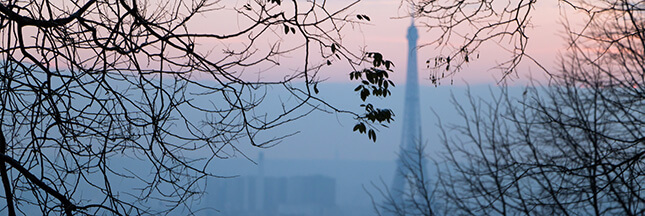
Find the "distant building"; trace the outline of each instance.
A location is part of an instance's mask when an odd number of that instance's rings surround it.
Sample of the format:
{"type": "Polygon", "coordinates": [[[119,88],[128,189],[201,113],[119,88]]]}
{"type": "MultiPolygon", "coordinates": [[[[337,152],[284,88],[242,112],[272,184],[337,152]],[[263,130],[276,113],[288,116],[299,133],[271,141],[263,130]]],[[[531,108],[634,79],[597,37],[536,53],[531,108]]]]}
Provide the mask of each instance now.
{"type": "Polygon", "coordinates": [[[325,216],[338,215],[338,209],[336,205],[336,184],[335,179],[319,175],[290,177],[263,177],[259,176],[242,177],[227,179],[217,179],[210,181],[207,190],[207,194],[204,198],[209,207],[214,208],[221,213],[216,215],[230,215],[241,216],[252,215],[281,216],[325,216]]]}
{"type": "Polygon", "coordinates": [[[390,190],[394,202],[399,203],[403,202],[404,191],[408,182],[407,176],[412,174],[408,164],[416,164],[419,162],[414,160],[419,160],[413,156],[417,148],[415,147],[422,141],[421,128],[421,121],[420,102],[418,78],[417,41],[419,37],[417,29],[414,24],[414,19],[411,19],[411,24],[408,29],[407,33],[408,47],[408,56],[406,82],[403,117],[403,127],[399,155],[397,162],[397,166],[392,184],[390,190]]]}

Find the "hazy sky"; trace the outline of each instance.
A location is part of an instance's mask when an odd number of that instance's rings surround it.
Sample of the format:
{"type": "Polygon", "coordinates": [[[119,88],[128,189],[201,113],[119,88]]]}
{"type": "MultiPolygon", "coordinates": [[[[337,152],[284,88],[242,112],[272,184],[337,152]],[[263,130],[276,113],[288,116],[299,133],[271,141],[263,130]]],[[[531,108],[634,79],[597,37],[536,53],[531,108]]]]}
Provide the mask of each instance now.
{"type": "MultiPolygon", "coordinates": [[[[384,129],[379,135],[377,143],[373,143],[364,136],[352,132],[351,128],[355,122],[350,117],[331,114],[316,113],[279,129],[284,134],[299,129],[302,133],[287,139],[282,144],[267,150],[249,149],[251,156],[260,151],[266,151],[267,158],[310,158],[329,159],[334,158],[364,160],[393,160],[400,141],[400,120],[403,103],[403,86],[406,68],[407,54],[406,30],[410,24],[410,18],[406,16],[408,9],[398,0],[363,0],[344,14],[351,18],[360,13],[371,17],[369,24],[346,26],[342,35],[342,44],[351,50],[359,50],[364,47],[369,51],[379,51],[396,64],[393,78],[398,87],[394,89],[392,97],[382,102],[395,111],[397,120],[390,129],[384,129]]],[[[421,106],[424,135],[433,146],[437,142],[436,135],[438,131],[435,126],[438,120],[430,110],[435,109],[446,123],[456,123],[456,117],[449,100],[452,90],[456,96],[464,95],[466,84],[475,85],[480,93],[487,94],[489,85],[494,85],[502,78],[502,73],[494,68],[498,63],[507,60],[508,54],[500,47],[507,44],[508,40],[490,42],[482,46],[479,52],[480,58],[468,64],[454,78],[455,86],[451,86],[446,82],[438,88],[434,88],[428,78],[432,72],[425,68],[425,61],[443,53],[436,45],[423,46],[419,51],[420,84],[427,87],[421,88],[421,106]]],[[[558,5],[558,1],[540,1],[534,8],[531,20],[533,27],[528,30],[529,43],[527,52],[549,69],[555,70],[557,55],[566,51],[565,41],[562,37],[564,28],[561,24],[564,10],[570,18],[576,14],[565,6],[558,5]]],[[[318,75],[330,80],[319,86],[322,97],[337,105],[341,104],[345,108],[357,107],[360,103],[353,91],[354,84],[349,84],[348,74],[351,70],[344,64],[335,64],[325,69],[318,75]]],[[[195,18],[197,31],[216,32],[236,31],[246,24],[244,18],[236,17],[236,12],[230,8],[241,8],[247,2],[234,0],[224,0],[219,3],[224,8],[195,18]]],[[[245,72],[256,73],[258,78],[282,78],[285,69],[297,69],[302,66],[301,56],[296,53],[279,56],[280,68],[244,68],[245,72]]],[[[511,77],[512,83],[521,87],[530,81],[529,77],[544,81],[546,75],[533,63],[527,61],[518,68],[517,77],[511,77]]],[[[244,42],[243,38],[230,40],[216,41],[214,47],[208,47],[214,51],[228,47],[234,47],[244,42]]],[[[419,28],[419,45],[428,44],[438,36],[424,28],[419,28]]],[[[351,3],[344,0],[332,0],[326,2],[326,7],[332,11],[351,3]]],[[[275,33],[279,37],[283,37],[283,46],[288,47],[292,36],[275,33]]],[[[267,38],[265,44],[270,44],[271,38],[267,38]]],[[[422,22],[427,20],[420,19],[416,22],[422,22]]]]}
{"type": "MultiPolygon", "coordinates": [[[[372,17],[372,24],[361,27],[365,36],[365,44],[372,49],[382,51],[398,65],[396,76],[397,80],[403,81],[406,58],[406,43],[405,34],[410,22],[408,18],[399,19],[395,18],[405,15],[406,9],[399,9],[400,1],[396,0],[365,0],[355,9],[359,13],[365,13],[372,17]]],[[[575,16],[575,13],[563,6],[558,5],[558,1],[539,1],[536,6],[531,21],[534,26],[527,33],[529,37],[528,53],[547,67],[552,67],[556,65],[556,56],[567,46],[561,35],[564,29],[561,24],[562,20],[561,13],[564,8],[570,17],[575,16]]],[[[492,69],[499,62],[507,60],[506,52],[492,41],[480,49],[480,59],[466,66],[460,74],[454,78],[457,85],[466,82],[472,84],[485,82],[492,83],[499,80],[501,74],[499,70],[492,69]]],[[[430,72],[424,69],[425,61],[441,52],[436,45],[421,47],[419,54],[420,77],[427,79],[420,81],[424,85],[429,85],[427,78],[430,72]]],[[[533,64],[528,62],[519,68],[518,78],[525,79],[529,76],[542,79],[545,75],[533,64]]],[[[420,28],[419,45],[432,42],[438,36],[433,34],[428,29],[420,28]]],[[[509,40],[502,40],[500,44],[505,45],[509,40]]],[[[421,19],[416,22],[425,21],[426,20],[421,19]]]]}
{"type": "MultiPolygon", "coordinates": [[[[342,35],[342,44],[351,50],[358,50],[364,47],[369,51],[377,51],[382,53],[396,64],[394,79],[396,83],[404,83],[407,44],[405,36],[406,30],[410,23],[407,6],[401,4],[401,0],[364,0],[343,14],[353,18],[356,14],[366,14],[372,19],[368,24],[346,26],[342,35]]],[[[539,1],[532,12],[531,22],[535,27],[528,29],[529,40],[528,53],[549,69],[554,69],[556,57],[566,46],[561,33],[564,29],[560,23],[562,19],[561,13],[566,10],[570,18],[576,14],[567,6],[559,5],[559,1],[539,1]]],[[[503,46],[508,45],[509,40],[491,41],[480,48],[480,58],[466,66],[454,79],[456,85],[484,83],[494,83],[500,79],[503,74],[498,70],[493,69],[498,63],[507,60],[509,56],[497,43],[503,46]]],[[[217,32],[236,30],[242,26],[246,26],[245,17],[236,17],[236,13],[231,8],[241,8],[247,1],[224,0],[219,3],[225,9],[204,15],[196,23],[198,30],[217,32]],[[213,22],[213,19],[225,19],[225,22],[213,22]]],[[[428,79],[431,71],[425,69],[425,61],[440,54],[446,54],[447,50],[442,51],[435,45],[423,46],[419,51],[420,81],[422,85],[432,85],[428,79]]],[[[347,82],[350,70],[346,65],[340,66],[335,65],[320,73],[321,77],[326,78],[333,82],[347,82]]],[[[521,83],[526,83],[529,76],[539,79],[544,79],[544,74],[534,64],[527,61],[518,68],[517,80],[521,83]]],[[[279,60],[283,67],[290,69],[301,67],[300,56],[296,53],[281,56],[279,60]]],[[[427,44],[439,37],[435,32],[428,32],[428,29],[420,28],[419,45],[427,44]]],[[[344,0],[331,0],[326,2],[326,7],[331,11],[343,7],[352,2],[344,0]]],[[[215,50],[228,46],[235,47],[237,43],[244,43],[243,38],[231,40],[219,41],[215,50]]],[[[282,68],[271,71],[257,72],[259,77],[265,78],[272,77],[272,73],[284,73],[282,68]]],[[[292,37],[283,36],[283,46],[287,48],[292,37]]],[[[428,20],[419,19],[417,23],[428,20]]],[[[244,69],[251,72],[255,69],[244,69]]],[[[279,78],[285,74],[279,74],[279,78]]]]}
{"type": "MultiPolygon", "coordinates": [[[[393,97],[385,101],[396,113],[397,120],[390,129],[385,129],[380,133],[377,143],[373,143],[364,136],[351,132],[354,121],[344,116],[317,113],[280,129],[286,131],[299,130],[303,132],[294,137],[286,139],[284,143],[267,150],[267,158],[310,158],[329,159],[334,158],[364,160],[393,160],[400,141],[400,120],[403,103],[403,88],[400,84],[404,84],[407,56],[406,30],[410,24],[410,18],[406,17],[407,9],[401,6],[400,0],[363,0],[346,14],[364,14],[370,16],[371,22],[365,25],[355,26],[343,35],[343,46],[356,50],[366,46],[368,51],[379,51],[394,62],[396,66],[393,80],[400,86],[393,90],[393,97]]],[[[500,80],[502,73],[494,68],[498,62],[504,61],[508,57],[499,45],[492,41],[481,48],[479,59],[467,65],[454,78],[456,86],[444,85],[434,89],[428,78],[431,72],[425,68],[425,61],[441,52],[433,45],[422,47],[419,51],[420,84],[427,87],[421,89],[421,106],[424,135],[431,145],[436,145],[437,128],[435,126],[438,121],[431,110],[438,111],[446,123],[456,123],[457,117],[449,100],[452,90],[457,97],[464,95],[466,84],[476,85],[477,91],[483,94],[488,94],[489,85],[493,85],[500,80]]],[[[529,39],[528,53],[549,69],[555,69],[557,55],[565,51],[566,45],[562,36],[561,13],[566,6],[560,6],[557,1],[539,2],[533,13],[532,23],[534,27],[527,32],[529,39]]],[[[320,87],[322,96],[329,95],[328,99],[334,104],[346,104],[349,108],[359,104],[354,94],[348,94],[354,86],[350,84],[333,84],[337,83],[347,83],[349,69],[337,66],[326,69],[319,75],[329,78],[328,82],[320,87]]],[[[536,65],[527,61],[519,67],[517,77],[512,79],[514,84],[521,86],[529,82],[529,76],[542,81],[546,76],[536,65]]],[[[429,43],[438,37],[425,29],[420,27],[419,45],[429,43]]],[[[284,67],[298,67],[300,62],[292,60],[298,57],[286,55],[280,60],[284,67]]],[[[334,0],[327,3],[331,10],[347,5],[349,1],[334,0]]],[[[230,28],[241,23],[231,21],[211,28],[230,28]]],[[[509,41],[498,41],[502,46],[509,41]]],[[[567,9],[567,14],[571,16],[573,12],[567,9]]]]}
{"type": "MultiPolygon", "coordinates": [[[[356,14],[365,14],[371,18],[371,22],[363,25],[347,25],[341,35],[343,45],[354,52],[366,47],[367,51],[377,51],[382,53],[396,65],[394,77],[394,81],[399,84],[404,82],[407,46],[405,37],[407,28],[410,24],[407,5],[402,5],[401,0],[362,0],[355,6],[341,14],[354,18],[356,14]]],[[[582,17],[566,5],[560,5],[559,1],[539,1],[533,9],[531,20],[533,27],[528,29],[529,42],[527,52],[548,69],[555,70],[556,56],[567,49],[563,36],[562,15],[564,11],[572,21],[579,23],[582,17]]],[[[509,59],[508,52],[499,46],[508,46],[509,39],[487,42],[479,50],[480,58],[467,65],[454,77],[455,85],[487,83],[496,83],[502,76],[501,71],[493,68],[499,63],[509,59]]],[[[233,8],[242,8],[248,1],[223,0],[215,6],[219,9],[196,16],[189,27],[196,32],[206,32],[223,34],[236,32],[250,25],[248,19],[238,14],[233,8]]],[[[302,70],[302,52],[298,51],[282,55],[276,59],[282,65],[275,67],[265,64],[255,67],[241,69],[252,78],[265,79],[282,79],[289,70],[302,70]]],[[[435,40],[438,36],[436,32],[430,32],[425,28],[419,28],[419,45],[423,46],[419,51],[420,81],[422,85],[432,85],[428,78],[432,72],[425,68],[425,61],[442,54],[447,54],[447,49],[442,50],[435,45],[427,45],[435,40]]],[[[213,55],[224,49],[240,47],[249,41],[244,37],[232,39],[211,41],[198,43],[204,52],[214,51],[213,55]]],[[[545,75],[536,65],[526,59],[518,69],[514,80],[518,83],[528,83],[528,77],[544,79],[545,75]]],[[[344,62],[327,68],[319,74],[321,78],[327,78],[333,82],[348,82],[348,74],[351,70],[344,62]]],[[[284,35],[276,31],[275,35],[267,38],[256,45],[258,49],[267,51],[272,42],[279,40],[273,36],[281,37],[282,41],[281,49],[286,49],[295,44],[302,44],[301,38],[294,35],[284,35]]],[[[345,0],[328,0],[324,6],[332,12],[354,2],[345,0]]],[[[428,21],[418,18],[417,23],[428,21]]]]}

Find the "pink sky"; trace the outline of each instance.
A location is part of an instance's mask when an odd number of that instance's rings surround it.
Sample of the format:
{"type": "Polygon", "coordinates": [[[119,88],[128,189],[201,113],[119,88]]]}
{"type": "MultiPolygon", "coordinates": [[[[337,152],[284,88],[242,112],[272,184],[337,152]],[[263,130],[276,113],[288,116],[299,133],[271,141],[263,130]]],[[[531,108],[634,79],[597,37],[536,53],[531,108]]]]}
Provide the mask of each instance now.
{"type": "MultiPolygon", "coordinates": [[[[405,15],[405,9],[398,9],[400,1],[396,0],[368,0],[361,3],[355,10],[371,15],[374,24],[362,27],[363,34],[376,36],[365,37],[365,43],[369,48],[383,52],[397,64],[395,80],[399,83],[404,81],[404,77],[406,57],[406,43],[405,34],[410,22],[408,18],[400,19],[392,18],[405,15]]],[[[556,70],[556,56],[564,51],[567,46],[562,36],[563,29],[561,12],[564,7],[570,18],[575,14],[565,6],[559,7],[558,1],[540,1],[534,10],[532,21],[534,27],[528,31],[529,38],[528,53],[549,69],[556,70]]],[[[508,54],[495,43],[489,43],[480,48],[480,59],[465,66],[461,72],[454,77],[455,84],[495,83],[502,77],[502,73],[494,68],[497,63],[508,59],[508,54]]],[[[428,78],[431,72],[425,68],[425,61],[435,56],[439,51],[436,45],[422,47],[419,51],[419,69],[422,85],[432,85],[428,78]]],[[[514,82],[526,83],[530,76],[543,81],[545,74],[534,64],[527,61],[518,68],[518,73],[514,82]]],[[[432,42],[437,36],[420,27],[419,44],[432,42]]],[[[500,41],[502,45],[508,41],[500,41]]],[[[583,17],[578,16],[579,21],[583,17]]]]}
{"type": "MultiPolygon", "coordinates": [[[[352,26],[344,31],[342,38],[342,44],[351,50],[357,51],[364,47],[369,51],[377,51],[383,53],[386,58],[392,60],[396,66],[393,76],[395,83],[403,83],[405,75],[407,54],[406,30],[411,22],[408,17],[400,18],[407,14],[406,6],[400,7],[401,0],[364,0],[344,14],[352,16],[356,14],[366,14],[372,19],[368,24],[352,26]]],[[[562,18],[561,13],[564,7],[570,17],[575,14],[566,6],[560,6],[557,1],[540,1],[533,12],[532,22],[534,27],[528,31],[529,38],[528,53],[549,69],[556,71],[557,54],[564,52],[566,45],[561,33],[564,29],[561,24],[562,18]]],[[[460,73],[453,77],[456,85],[487,83],[496,83],[502,76],[501,71],[493,68],[500,62],[508,60],[508,54],[497,44],[492,41],[480,47],[480,58],[464,67],[460,73]]],[[[259,79],[280,79],[291,70],[302,70],[302,57],[297,53],[290,53],[279,58],[280,66],[272,67],[265,65],[254,68],[245,68],[245,73],[251,77],[259,79]]],[[[245,25],[244,19],[236,18],[234,10],[216,10],[216,17],[226,17],[225,22],[213,22],[210,13],[202,16],[195,26],[201,31],[211,32],[234,31],[245,25]]],[[[527,83],[530,77],[544,81],[546,74],[527,59],[518,69],[518,73],[510,79],[515,83],[527,83]]],[[[436,45],[422,47],[419,51],[419,71],[422,85],[431,85],[429,78],[431,71],[426,69],[426,60],[434,57],[440,52],[436,45]]],[[[348,73],[352,70],[344,64],[335,64],[324,69],[318,76],[332,82],[348,82],[348,73]]],[[[204,46],[214,51],[218,51],[225,47],[234,47],[246,41],[239,39],[235,40],[216,41],[214,47],[204,46]]],[[[420,28],[419,44],[429,43],[438,37],[435,32],[428,32],[425,28],[420,28]]],[[[340,8],[352,2],[341,0],[332,0],[327,2],[327,7],[331,9],[340,8]]],[[[240,1],[226,0],[219,3],[225,7],[240,7],[246,2],[240,1]]],[[[288,47],[290,36],[283,36],[283,46],[288,47]]],[[[504,40],[499,43],[504,46],[509,40],[504,40]]],[[[448,79],[442,84],[450,84],[448,79]]],[[[267,47],[270,41],[266,41],[267,47]]]]}

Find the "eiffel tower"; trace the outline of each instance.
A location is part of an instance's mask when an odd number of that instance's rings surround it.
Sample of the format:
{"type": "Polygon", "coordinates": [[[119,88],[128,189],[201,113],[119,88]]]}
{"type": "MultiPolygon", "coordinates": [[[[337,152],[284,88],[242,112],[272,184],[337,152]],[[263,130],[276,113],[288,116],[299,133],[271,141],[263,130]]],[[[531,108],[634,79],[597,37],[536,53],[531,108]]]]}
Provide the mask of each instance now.
{"type": "Polygon", "coordinates": [[[418,31],[414,24],[414,19],[412,19],[411,24],[407,31],[408,49],[408,56],[406,82],[404,106],[403,119],[403,129],[396,171],[391,187],[390,192],[395,203],[400,204],[403,202],[404,191],[409,187],[407,176],[416,170],[410,168],[410,164],[417,164],[419,158],[412,155],[417,150],[417,146],[421,141],[420,103],[418,77],[417,58],[417,49],[418,31]]]}

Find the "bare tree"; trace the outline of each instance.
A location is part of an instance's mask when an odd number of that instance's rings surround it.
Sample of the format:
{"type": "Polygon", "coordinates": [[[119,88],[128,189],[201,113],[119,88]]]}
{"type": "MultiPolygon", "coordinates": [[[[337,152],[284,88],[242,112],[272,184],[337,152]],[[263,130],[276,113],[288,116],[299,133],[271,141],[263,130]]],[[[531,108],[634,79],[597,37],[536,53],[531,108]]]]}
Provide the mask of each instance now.
{"type": "MultiPolygon", "coordinates": [[[[464,64],[478,59],[480,55],[488,55],[503,56],[496,68],[503,72],[504,78],[515,73],[517,66],[524,62],[532,63],[548,74],[557,73],[532,57],[529,45],[533,26],[534,14],[543,8],[536,7],[538,0],[461,0],[457,1],[445,0],[402,0],[400,4],[411,4],[413,8],[412,14],[420,23],[420,27],[425,29],[435,38],[424,43],[419,47],[432,46],[438,54],[429,58],[426,63],[431,70],[430,79],[436,83],[443,78],[452,78],[454,74],[463,69],[464,64]],[[487,44],[501,47],[500,53],[481,53],[479,49],[487,44]]],[[[630,5],[632,11],[640,11],[642,7],[642,1],[612,0],[591,1],[585,0],[554,0],[552,5],[559,7],[561,14],[571,11],[588,15],[587,26],[596,21],[601,22],[605,19],[601,14],[620,9],[626,5],[630,5]]],[[[576,35],[582,32],[572,32],[576,35]]],[[[566,19],[566,15],[561,17],[566,19]]]]}
{"type": "MultiPolygon", "coordinates": [[[[436,159],[437,179],[429,179],[437,185],[432,190],[411,188],[410,194],[426,193],[426,197],[435,197],[426,209],[441,215],[645,215],[645,120],[645,16],[645,3],[641,1],[611,1],[577,2],[561,1],[590,15],[586,24],[578,29],[570,25],[565,25],[570,46],[568,52],[560,59],[561,65],[558,73],[552,73],[548,84],[528,87],[521,93],[510,92],[508,87],[502,87],[499,94],[492,93],[492,98],[475,97],[469,94],[469,101],[464,104],[454,102],[463,121],[460,125],[442,126],[442,141],[446,151],[443,158],[436,159]]],[[[494,4],[490,2],[467,2],[422,1],[421,16],[433,16],[438,20],[446,19],[442,28],[448,37],[459,24],[476,25],[479,16],[499,18],[502,20],[482,29],[494,29],[506,26],[500,35],[518,36],[520,41],[525,37],[522,26],[534,3],[521,1],[516,4],[494,4]],[[502,6],[502,12],[494,13],[496,5],[502,6]]],[[[384,209],[397,215],[407,215],[417,211],[414,206],[397,205],[387,199],[389,192],[384,190],[385,203],[376,205],[378,210],[384,209]]],[[[466,41],[476,47],[490,38],[478,38],[476,33],[466,41]]],[[[521,46],[516,47],[521,58],[525,49],[521,46]]],[[[424,169],[408,165],[417,172],[424,169]]],[[[517,65],[514,59],[509,66],[517,65]]],[[[421,149],[416,155],[423,155],[421,149]]]]}
{"type": "Polygon", "coordinates": [[[440,198],[449,212],[468,215],[645,215],[645,172],[644,168],[645,144],[645,69],[643,65],[645,41],[644,2],[617,1],[607,2],[609,6],[601,13],[596,13],[583,32],[570,30],[570,52],[562,58],[561,73],[554,75],[548,86],[527,88],[521,96],[512,96],[506,89],[491,102],[471,97],[470,104],[457,106],[465,124],[456,128],[459,134],[455,136],[444,135],[444,143],[448,153],[446,158],[447,164],[439,174],[440,198]]]}
{"type": "Polygon", "coordinates": [[[428,156],[425,151],[426,145],[419,142],[412,151],[402,150],[404,151],[399,153],[399,157],[405,157],[400,160],[402,162],[401,167],[407,170],[401,170],[400,175],[404,175],[406,186],[404,191],[392,191],[386,182],[381,180],[381,186],[372,182],[372,186],[377,192],[377,196],[381,199],[377,201],[370,191],[365,188],[372,201],[372,204],[377,215],[394,215],[401,216],[410,215],[431,216],[435,215],[434,205],[435,207],[434,193],[435,191],[432,186],[433,180],[429,175],[427,161],[428,156]],[[401,196],[401,200],[397,200],[396,195],[401,196]]]}
{"type": "Polygon", "coordinates": [[[379,54],[348,50],[342,44],[343,29],[369,20],[369,16],[352,14],[347,10],[358,2],[353,2],[335,11],[327,10],[326,1],[303,1],[260,0],[244,2],[216,1],[58,0],[52,1],[13,0],[0,2],[0,75],[0,170],[3,188],[2,196],[7,205],[1,209],[3,214],[128,215],[181,213],[191,215],[190,201],[203,190],[202,180],[208,177],[217,177],[211,168],[213,161],[244,153],[239,149],[247,146],[268,148],[292,133],[271,137],[260,132],[273,129],[316,110],[346,113],[358,121],[359,131],[375,139],[376,122],[391,121],[392,112],[365,104],[366,113],[354,113],[336,107],[317,96],[318,73],[331,64],[345,64],[355,69],[350,78],[362,81],[361,86],[374,91],[360,92],[363,102],[369,95],[384,96],[389,95],[387,74],[393,65],[379,54]],[[300,64],[294,68],[279,67],[286,55],[297,56],[300,64]]]}

